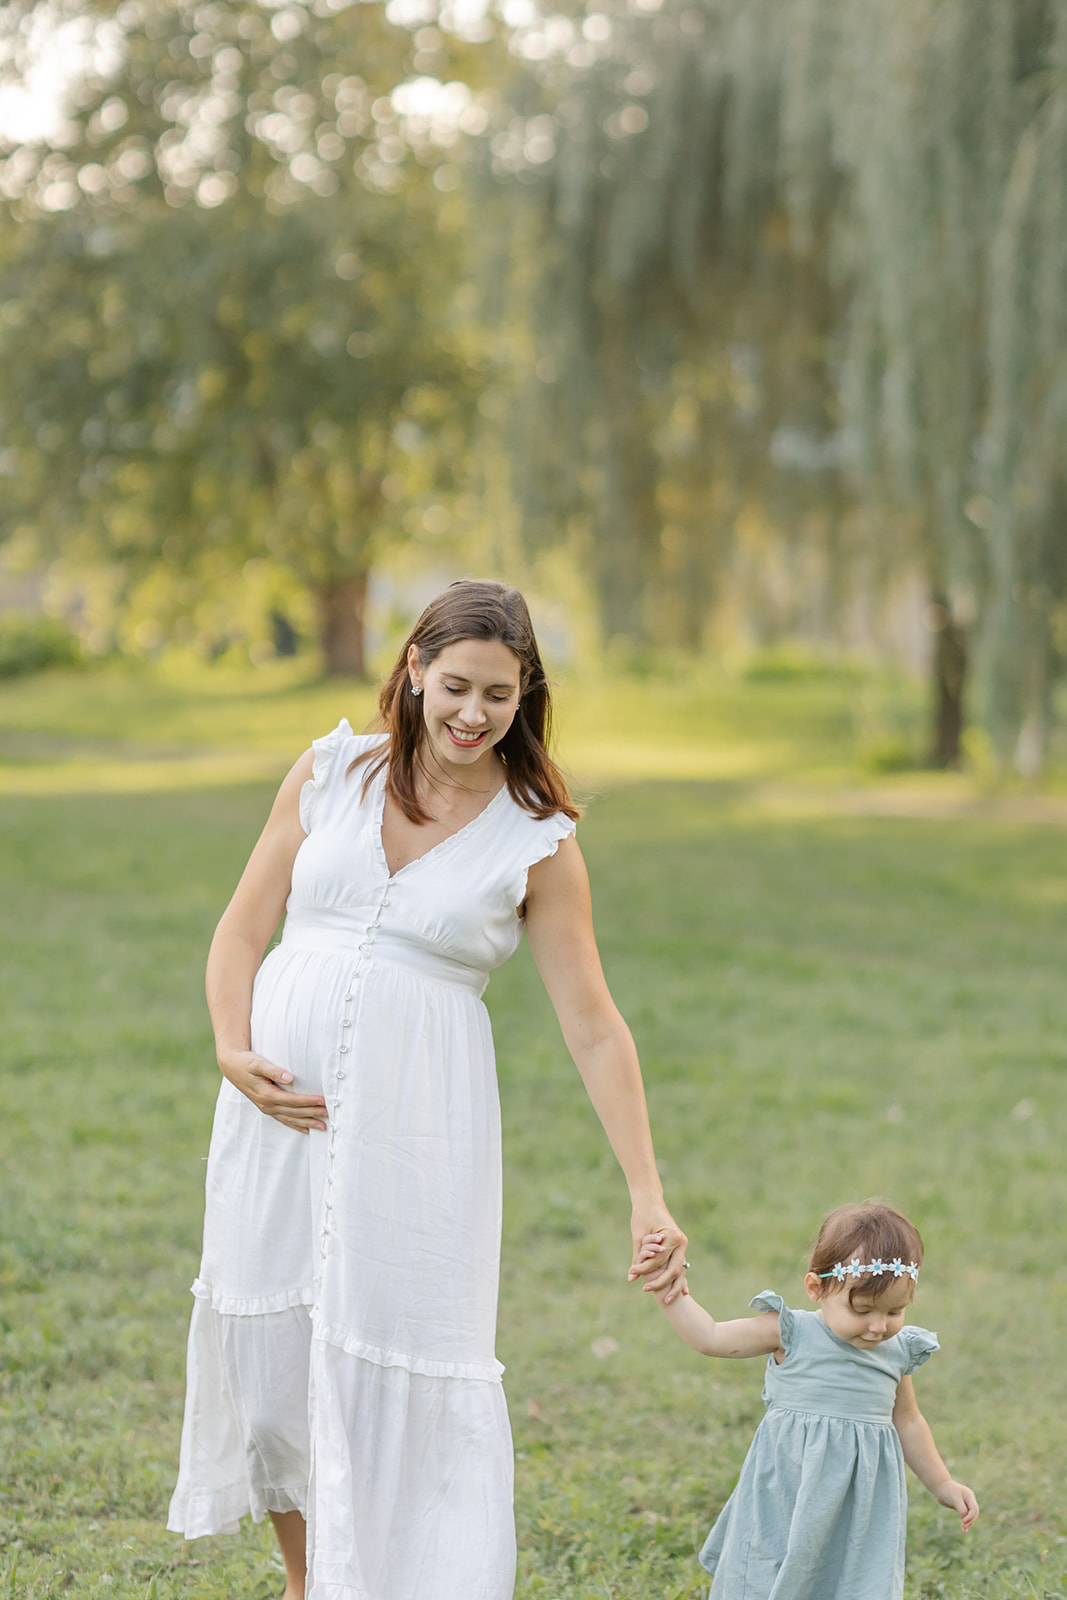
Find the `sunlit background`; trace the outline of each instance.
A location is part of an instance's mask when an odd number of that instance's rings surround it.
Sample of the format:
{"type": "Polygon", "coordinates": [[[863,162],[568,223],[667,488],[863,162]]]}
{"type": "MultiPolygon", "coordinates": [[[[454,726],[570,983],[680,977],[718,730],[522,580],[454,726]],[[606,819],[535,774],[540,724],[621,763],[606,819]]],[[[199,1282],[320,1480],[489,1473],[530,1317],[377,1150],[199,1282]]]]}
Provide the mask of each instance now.
{"type": "MultiPolygon", "coordinates": [[[[1058,1600],[1067,1590],[1063,1455],[1067,809],[1067,0],[595,0],[554,9],[535,0],[121,0],[8,0],[0,9],[0,1593],[15,1600],[275,1600],[281,1586],[267,1529],[185,1546],[162,1531],[177,1458],[188,1285],[195,1271],[215,1070],[201,987],[205,947],[285,770],[315,734],[372,717],[379,679],[423,602],[460,574],[506,578],[527,591],[555,686],[562,756],[588,806],[580,825],[606,974],[638,1041],[668,1199],[690,1234],[693,1289],[722,1315],[770,1285],[797,1303],[806,1241],[830,1205],[881,1191],[916,1218],[928,1249],[913,1317],[942,1336],[920,1392],[943,1454],[984,1507],[970,1536],[914,1486],[906,1600],[1058,1600]]],[[[684,1600],[705,1592],[694,1554],[731,1487],[761,1407],[753,1363],[701,1363],[627,1284],[626,1196],[525,951],[491,981],[507,1153],[500,1339],[517,1450],[518,1600],[684,1600]]]]}
{"type": "Polygon", "coordinates": [[[895,666],[928,682],[926,726],[899,760],[954,768],[979,749],[998,769],[1033,776],[1046,764],[1067,643],[1067,10],[1061,0],[704,0],[601,0],[555,12],[530,0],[360,3],[9,0],[0,23],[0,365],[0,661],[7,673],[46,657],[271,661],[297,654],[333,673],[375,674],[411,613],[451,575],[506,574],[529,587],[556,657],[737,659],[784,642],[895,666]]]}

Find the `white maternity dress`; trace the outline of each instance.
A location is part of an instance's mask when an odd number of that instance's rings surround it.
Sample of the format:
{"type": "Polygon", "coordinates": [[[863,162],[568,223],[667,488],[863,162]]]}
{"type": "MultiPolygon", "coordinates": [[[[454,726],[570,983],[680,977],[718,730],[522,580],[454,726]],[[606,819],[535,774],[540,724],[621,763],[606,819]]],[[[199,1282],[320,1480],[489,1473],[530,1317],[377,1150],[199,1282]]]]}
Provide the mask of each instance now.
{"type": "Polygon", "coordinates": [[[562,815],[536,820],[501,790],[473,822],[390,877],[381,841],[384,773],[363,793],[364,766],[345,772],[353,758],[377,743],[342,724],[315,745],[314,771],[299,806],[305,837],[295,861],[283,935],[256,975],[251,1048],[294,1073],[293,1092],[323,1094],[329,1131],[302,1135],[263,1115],[227,1081],[220,1090],[208,1159],[205,1232],[188,1347],[188,1385],[179,1475],[167,1525],[190,1538],[234,1529],[242,1514],[298,1510],[309,1518],[307,1600],[510,1600],[514,1581],[511,1438],[494,1344],[501,1220],[500,1123],[492,1037],[482,997],[490,972],[517,949],[529,866],[553,853],[575,824],[562,815]]]}

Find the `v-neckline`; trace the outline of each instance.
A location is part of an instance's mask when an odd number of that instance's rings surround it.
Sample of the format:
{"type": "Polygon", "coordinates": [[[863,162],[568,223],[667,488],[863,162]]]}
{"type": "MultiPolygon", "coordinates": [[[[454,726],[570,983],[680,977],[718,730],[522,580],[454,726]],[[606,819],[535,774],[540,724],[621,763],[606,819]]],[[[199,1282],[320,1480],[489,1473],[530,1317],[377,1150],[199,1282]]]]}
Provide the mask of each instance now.
{"type": "Polygon", "coordinates": [[[387,793],[386,785],[388,768],[384,765],[378,780],[378,792],[375,809],[373,830],[375,847],[381,865],[390,884],[412,869],[424,862],[456,841],[470,834],[492,810],[502,795],[508,791],[507,779],[481,810],[467,823],[400,867],[394,872],[390,870],[382,834],[384,819],[384,810],[387,793]]]}

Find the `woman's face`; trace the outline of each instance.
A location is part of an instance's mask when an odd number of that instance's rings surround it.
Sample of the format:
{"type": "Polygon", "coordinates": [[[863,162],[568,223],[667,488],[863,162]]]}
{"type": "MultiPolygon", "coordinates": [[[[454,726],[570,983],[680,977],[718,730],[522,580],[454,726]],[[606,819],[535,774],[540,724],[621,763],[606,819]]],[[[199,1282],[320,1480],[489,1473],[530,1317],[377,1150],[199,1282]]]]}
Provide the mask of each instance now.
{"type": "Polygon", "coordinates": [[[408,651],[408,670],[412,683],[424,690],[421,700],[428,750],[443,764],[468,768],[477,767],[508,732],[519,704],[521,667],[518,657],[500,641],[462,640],[445,647],[423,670],[416,645],[408,651]]]}

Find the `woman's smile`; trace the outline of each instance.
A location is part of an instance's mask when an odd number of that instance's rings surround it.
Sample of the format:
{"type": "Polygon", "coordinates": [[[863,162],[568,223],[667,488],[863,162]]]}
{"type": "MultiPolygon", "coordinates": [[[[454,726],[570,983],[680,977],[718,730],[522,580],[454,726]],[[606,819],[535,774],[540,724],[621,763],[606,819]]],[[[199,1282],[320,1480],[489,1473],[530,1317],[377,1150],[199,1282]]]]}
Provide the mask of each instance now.
{"type": "Polygon", "coordinates": [[[422,707],[428,754],[447,772],[453,762],[467,774],[485,760],[495,762],[493,750],[506,735],[516,715],[520,693],[521,665],[514,653],[500,641],[464,640],[448,645],[423,669],[415,649],[409,654],[409,672],[422,693],[422,707]]]}

